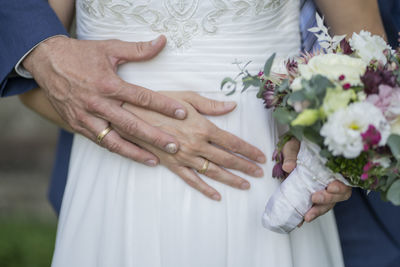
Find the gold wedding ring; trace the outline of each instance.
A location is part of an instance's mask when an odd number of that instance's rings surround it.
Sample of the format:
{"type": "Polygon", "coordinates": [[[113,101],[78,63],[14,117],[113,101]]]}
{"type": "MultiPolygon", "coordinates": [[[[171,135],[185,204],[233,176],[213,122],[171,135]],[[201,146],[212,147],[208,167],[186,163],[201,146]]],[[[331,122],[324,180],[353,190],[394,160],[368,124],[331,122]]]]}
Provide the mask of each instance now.
{"type": "Polygon", "coordinates": [[[203,174],[205,174],[208,169],[210,161],[206,159],[205,160],[205,161],[202,168],[199,170],[198,169],[198,173],[203,174]]]}
{"type": "Polygon", "coordinates": [[[100,145],[101,143],[104,138],[112,129],[111,125],[110,127],[109,125],[108,127],[101,131],[97,136],[97,141],[100,145]]]}

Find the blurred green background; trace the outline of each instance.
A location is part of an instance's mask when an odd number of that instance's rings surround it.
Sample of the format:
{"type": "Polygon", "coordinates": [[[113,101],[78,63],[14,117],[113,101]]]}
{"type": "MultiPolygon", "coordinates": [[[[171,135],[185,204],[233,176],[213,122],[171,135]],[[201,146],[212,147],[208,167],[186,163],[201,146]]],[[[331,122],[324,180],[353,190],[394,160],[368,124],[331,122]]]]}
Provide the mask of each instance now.
{"type": "Polygon", "coordinates": [[[47,122],[24,107],[16,97],[0,99],[0,267],[43,267],[50,266],[54,246],[56,231],[56,217],[47,199],[48,186],[53,160],[58,131],[56,127],[47,122]]]}

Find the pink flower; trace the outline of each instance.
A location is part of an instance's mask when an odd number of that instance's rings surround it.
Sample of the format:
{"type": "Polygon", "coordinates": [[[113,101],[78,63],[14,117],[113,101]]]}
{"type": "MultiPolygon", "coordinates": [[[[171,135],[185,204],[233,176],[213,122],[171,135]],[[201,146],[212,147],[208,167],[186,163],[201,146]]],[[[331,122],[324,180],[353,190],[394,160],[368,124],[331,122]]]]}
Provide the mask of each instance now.
{"type": "Polygon", "coordinates": [[[368,175],[367,173],[363,173],[361,176],[361,180],[365,181],[366,180],[367,180],[369,176],[368,175]]]}
{"type": "Polygon", "coordinates": [[[367,131],[361,134],[362,138],[362,139],[364,142],[364,149],[365,151],[370,149],[370,148],[375,146],[378,145],[382,138],[380,132],[376,129],[374,125],[370,124],[367,130],[367,131]]]}
{"type": "Polygon", "coordinates": [[[363,172],[366,173],[375,165],[371,162],[368,162],[363,168],[363,172]]]}
{"type": "Polygon", "coordinates": [[[400,87],[393,87],[386,85],[380,85],[378,94],[372,94],[367,97],[367,101],[373,104],[380,109],[385,116],[389,121],[393,120],[400,115],[400,87]]]}

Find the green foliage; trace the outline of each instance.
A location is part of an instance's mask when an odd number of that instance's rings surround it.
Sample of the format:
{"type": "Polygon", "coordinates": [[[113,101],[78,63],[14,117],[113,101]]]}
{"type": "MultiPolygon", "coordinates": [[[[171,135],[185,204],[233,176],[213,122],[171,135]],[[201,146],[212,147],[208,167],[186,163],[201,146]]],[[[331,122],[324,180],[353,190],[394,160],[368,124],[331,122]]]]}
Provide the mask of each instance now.
{"type": "Polygon", "coordinates": [[[220,89],[222,90],[226,87],[228,87],[229,93],[228,91],[227,95],[231,95],[235,93],[236,91],[237,86],[237,82],[231,78],[230,77],[226,77],[221,83],[220,89]]]}
{"type": "Polygon", "coordinates": [[[362,152],[360,156],[354,159],[348,159],[344,157],[340,156],[330,156],[327,161],[326,166],[336,173],[340,173],[349,180],[352,185],[359,186],[365,189],[370,189],[371,185],[376,181],[374,180],[372,181],[369,179],[363,182],[360,177],[363,173],[363,168],[368,161],[368,157],[367,153],[362,152]]]}
{"type": "Polygon", "coordinates": [[[275,58],[276,57],[276,53],[275,53],[271,56],[269,57],[264,66],[264,70],[263,70],[265,78],[266,76],[267,78],[270,74],[271,69],[275,58]]]}
{"type": "Polygon", "coordinates": [[[56,228],[56,224],[42,223],[35,221],[29,221],[11,220],[3,221],[0,221],[0,267],[43,267],[50,266],[54,247],[56,228]]]}
{"type": "Polygon", "coordinates": [[[293,93],[289,99],[294,102],[306,100],[310,102],[310,106],[307,108],[315,109],[319,109],[322,104],[328,88],[335,88],[334,84],[327,78],[321,75],[315,75],[309,80],[302,80],[302,89],[293,93]]]}
{"type": "Polygon", "coordinates": [[[399,160],[400,160],[400,136],[398,135],[394,135],[394,134],[390,136],[387,143],[396,159],[399,160]]]}
{"type": "Polygon", "coordinates": [[[255,87],[261,87],[261,81],[259,77],[257,75],[253,76],[249,74],[248,74],[242,78],[243,88],[241,92],[243,93],[244,92],[250,87],[254,86],[255,87]]]}
{"type": "Polygon", "coordinates": [[[395,205],[400,205],[400,180],[398,180],[394,182],[389,189],[386,196],[388,200],[392,202],[395,205]]]}
{"type": "Polygon", "coordinates": [[[274,112],[273,113],[274,118],[277,119],[278,122],[282,124],[290,124],[290,123],[296,116],[296,112],[294,111],[290,111],[286,108],[276,108],[274,112]]]}

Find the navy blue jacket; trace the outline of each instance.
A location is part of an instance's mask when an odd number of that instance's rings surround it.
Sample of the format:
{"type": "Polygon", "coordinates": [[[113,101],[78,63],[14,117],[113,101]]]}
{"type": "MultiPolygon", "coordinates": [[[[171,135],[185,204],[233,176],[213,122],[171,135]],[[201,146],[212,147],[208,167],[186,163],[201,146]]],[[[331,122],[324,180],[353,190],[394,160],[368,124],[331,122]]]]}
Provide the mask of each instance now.
{"type": "MultiPolygon", "coordinates": [[[[46,39],[59,34],[66,35],[68,34],[64,27],[48,4],[47,0],[0,0],[0,97],[20,94],[24,92],[37,87],[36,81],[29,79],[25,79],[13,74],[13,70],[18,61],[32,48],[37,44],[46,39]]],[[[72,135],[64,131],[61,131],[60,140],[57,151],[57,158],[53,174],[50,193],[50,199],[56,211],[59,211],[66,181],[70,153],[72,141],[72,135]]]]}
{"type": "MultiPolygon", "coordinates": [[[[389,203],[382,201],[378,193],[371,193],[368,195],[360,189],[355,189],[349,201],[343,202],[336,205],[335,209],[335,213],[341,240],[343,253],[345,261],[347,267],[400,267],[400,207],[396,207],[389,203]]],[[[388,37],[389,41],[393,47],[397,47],[398,31],[400,31],[400,0],[379,0],[381,14],[388,37]]]]}

